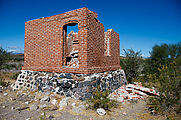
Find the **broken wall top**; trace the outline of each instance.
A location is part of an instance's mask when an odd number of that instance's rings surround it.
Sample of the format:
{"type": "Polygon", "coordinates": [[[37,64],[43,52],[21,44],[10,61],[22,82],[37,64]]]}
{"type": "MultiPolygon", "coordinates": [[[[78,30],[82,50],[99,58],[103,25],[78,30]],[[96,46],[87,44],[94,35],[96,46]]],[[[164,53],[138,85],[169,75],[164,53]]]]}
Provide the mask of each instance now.
{"type": "Polygon", "coordinates": [[[58,21],[62,21],[60,20],[65,19],[76,16],[81,16],[84,14],[81,14],[86,12],[87,13],[93,14],[94,18],[97,18],[98,17],[97,13],[96,13],[92,11],[88,10],[89,9],[85,7],[83,8],[82,8],[74,10],[60,14],[51,16],[49,17],[44,17],[36,19],[35,19],[25,22],[26,24],[31,23],[31,24],[34,23],[39,23],[43,22],[56,21],[54,20],[58,21]]]}

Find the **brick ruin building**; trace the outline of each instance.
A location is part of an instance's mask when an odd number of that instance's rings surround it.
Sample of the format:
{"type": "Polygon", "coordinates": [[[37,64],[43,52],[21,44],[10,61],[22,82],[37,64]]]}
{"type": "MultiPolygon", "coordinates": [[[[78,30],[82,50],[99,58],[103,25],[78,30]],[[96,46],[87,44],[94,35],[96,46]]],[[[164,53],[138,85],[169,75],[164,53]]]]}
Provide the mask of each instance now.
{"type": "Polygon", "coordinates": [[[104,32],[104,28],[103,24],[99,22],[97,13],[91,11],[86,8],[81,8],[61,14],[49,17],[32,20],[25,23],[25,38],[24,59],[24,63],[23,70],[42,71],[50,72],[67,73],[77,73],[86,74],[95,73],[114,70],[120,69],[120,48],[119,35],[112,29],[107,30],[107,32],[104,32]],[[67,27],[72,26],[76,26],[74,25],[78,25],[78,33],[71,31],[69,34],[67,31],[67,27]]]}

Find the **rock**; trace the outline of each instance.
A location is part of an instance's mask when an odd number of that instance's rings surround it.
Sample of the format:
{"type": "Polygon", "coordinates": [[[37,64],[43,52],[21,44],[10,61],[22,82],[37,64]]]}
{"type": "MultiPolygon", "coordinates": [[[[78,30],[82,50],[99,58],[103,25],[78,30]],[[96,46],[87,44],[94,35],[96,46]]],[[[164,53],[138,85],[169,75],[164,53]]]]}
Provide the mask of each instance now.
{"type": "Polygon", "coordinates": [[[2,94],[5,96],[6,96],[9,94],[7,93],[2,94]]]}
{"type": "Polygon", "coordinates": [[[52,107],[48,106],[50,107],[44,108],[44,110],[49,111],[54,111],[58,109],[57,106],[50,106],[52,107]]]}
{"type": "Polygon", "coordinates": [[[70,88],[71,87],[71,83],[70,82],[66,82],[65,85],[66,88],[70,88]]]}
{"type": "Polygon", "coordinates": [[[46,108],[48,106],[45,104],[41,105],[39,105],[39,108],[42,109],[46,108]]]}
{"type": "MultiPolygon", "coordinates": [[[[120,83],[122,85],[125,80],[121,77],[124,71],[119,70],[115,70],[117,71],[110,71],[101,73],[87,74],[88,75],[82,74],[62,73],[54,73],[44,72],[24,71],[20,71],[22,72],[16,82],[12,87],[18,89],[20,89],[20,91],[17,91],[17,95],[24,97],[26,95],[28,97],[34,97],[32,96],[34,95],[30,96],[28,92],[23,93],[24,89],[30,89],[31,87],[34,88],[34,86],[37,86],[36,90],[41,91],[36,93],[42,93],[34,100],[38,100],[35,102],[43,102],[47,101],[52,103],[53,104],[57,104],[56,101],[58,99],[50,101],[56,97],[51,98],[50,93],[50,92],[54,92],[60,94],[60,95],[69,97],[70,96],[74,97],[78,99],[84,100],[90,97],[91,95],[91,87],[101,86],[101,90],[105,90],[106,88],[110,88],[112,92],[118,88],[120,87],[120,83]],[[30,87],[26,88],[29,83],[30,87]],[[15,87],[18,85],[18,88],[15,87]],[[23,90],[22,92],[21,89],[22,87],[22,91],[23,90]]],[[[77,58],[72,58],[75,59],[71,62],[77,66],[78,60],[77,58]]],[[[78,51],[72,51],[71,53],[74,57],[78,55],[78,51]]],[[[27,102],[26,102],[25,104],[31,104],[27,102]]],[[[70,106],[72,107],[71,103],[70,106]]],[[[28,101],[30,100],[25,100],[28,101]]]]}
{"type": "Polygon", "coordinates": [[[72,103],[72,107],[75,107],[76,105],[76,103],[72,103]]]}
{"type": "Polygon", "coordinates": [[[5,108],[7,106],[2,106],[2,108],[5,108]]]}
{"type": "Polygon", "coordinates": [[[151,112],[152,115],[155,115],[156,113],[155,109],[154,111],[153,109],[151,112]]]}
{"type": "Polygon", "coordinates": [[[66,76],[65,77],[68,79],[72,79],[72,75],[68,73],[64,75],[66,76]]]}
{"type": "Polygon", "coordinates": [[[30,118],[26,118],[28,119],[24,119],[26,120],[30,120],[30,118]]]}
{"type": "Polygon", "coordinates": [[[48,118],[51,120],[54,118],[53,114],[52,116],[51,114],[48,118]]]}
{"type": "Polygon", "coordinates": [[[122,113],[123,115],[127,115],[127,113],[125,112],[122,113]]]}
{"type": "Polygon", "coordinates": [[[102,108],[98,108],[97,111],[98,114],[102,116],[106,114],[106,111],[102,108]]]}
{"type": "Polygon", "coordinates": [[[10,108],[13,110],[16,108],[14,107],[10,108]]]}
{"type": "Polygon", "coordinates": [[[70,53],[71,55],[78,54],[78,50],[74,50],[76,51],[71,51],[70,53]]]}
{"type": "Polygon", "coordinates": [[[56,87],[55,89],[55,93],[59,92],[60,87],[56,87]]]}
{"type": "Polygon", "coordinates": [[[27,95],[27,93],[23,93],[20,95],[25,96],[27,95]]]}
{"type": "Polygon", "coordinates": [[[38,106],[34,104],[31,106],[30,107],[30,111],[33,111],[38,109],[38,106]]]}
{"type": "Polygon", "coordinates": [[[3,89],[2,85],[1,87],[0,85],[0,91],[2,94],[3,89]]]}
{"type": "Polygon", "coordinates": [[[17,100],[14,98],[10,98],[11,101],[17,100]]]}
{"type": "Polygon", "coordinates": [[[40,115],[44,116],[45,114],[45,112],[44,112],[40,115]]]}
{"type": "Polygon", "coordinates": [[[75,84],[72,84],[71,88],[75,88],[75,84]]]}
{"type": "Polygon", "coordinates": [[[118,102],[124,102],[124,98],[121,96],[116,99],[118,102]]]}
{"type": "Polygon", "coordinates": [[[24,110],[30,108],[26,106],[27,107],[23,107],[17,108],[15,109],[19,111],[24,110]]]}
{"type": "Polygon", "coordinates": [[[86,106],[84,105],[80,105],[77,107],[75,107],[71,110],[76,113],[80,113],[84,110],[86,110],[86,106]]]}
{"type": "Polygon", "coordinates": [[[29,104],[29,101],[26,101],[25,104],[29,104]]]}
{"type": "Polygon", "coordinates": [[[77,80],[80,81],[84,81],[85,79],[85,78],[81,76],[80,78],[79,76],[77,80]]]}
{"type": "Polygon", "coordinates": [[[62,99],[59,104],[59,109],[61,110],[68,105],[68,101],[70,98],[71,97],[66,97],[62,99]]]}
{"type": "Polygon", "coordinates": [[[57,101],[56,99],[52,99],[50,102],[54,105],[56,105],[57,101]]]}
{"type": "Polygon", "coordinates": [[[43,97],[40,101],[41,102],[45,102],[45,101],[49,102],[50,101],[50,97],[47,95],[43,97]]]}

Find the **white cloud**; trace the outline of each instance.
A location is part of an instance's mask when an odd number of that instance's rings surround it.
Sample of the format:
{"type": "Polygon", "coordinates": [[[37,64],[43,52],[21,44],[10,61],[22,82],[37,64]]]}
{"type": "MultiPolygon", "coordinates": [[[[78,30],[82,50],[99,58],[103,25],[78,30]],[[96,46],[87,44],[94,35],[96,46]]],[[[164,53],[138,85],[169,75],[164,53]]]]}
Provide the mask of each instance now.
{"type": "Polygon", "coordinates": [[[148,56],[144,54],[140,55],[144,58],[149,58],[150,56],[148,54],[148,56]]]}
{"type": "Polygon", "coordinates": [[[24,53],[24,49],[22,47],[16,46],[8,46],[7,48],[7,52],[18,53],[24,53]]]}
{"type": "Polygon", "coordinates": [[[17,46],[9,46],[6,48],[13,49],[17,49],[21,47],[17,46]]]}

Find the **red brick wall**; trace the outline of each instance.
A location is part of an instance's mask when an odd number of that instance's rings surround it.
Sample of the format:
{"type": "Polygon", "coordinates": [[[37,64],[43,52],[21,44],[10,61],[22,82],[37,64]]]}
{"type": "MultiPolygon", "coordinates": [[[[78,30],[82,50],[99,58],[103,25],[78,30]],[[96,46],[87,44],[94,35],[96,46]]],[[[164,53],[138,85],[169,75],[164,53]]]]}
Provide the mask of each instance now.
{"type": "Polygon", "coordinates": [[[45,18],[42,18],[26,22],[25,25],[25,32],[24,65],[22,69],[27,70],[41,71],[58,72],[63,72],[82,73],[86,74],[90,73],[101,72],[105,71],[118,69],[120,68],[119,63],[119,36],[116,32],[112,31],[109,37],[110,37],[111,43],[110,41],[111,48],[110,52],[111,56],[106,57],[104,54],[105,50],[104,39],[104,26],[97,19],[97,14],[91,11],[86,8],[79,9],[45,18]],[[63,56],[65,57],[63,53],[66,53],[67,49],[66,48],[67,41],[63,37],[63,26],[64,26],[70,23],[78,23],[78,29],[79,27],[78,36],[79,43],[77,47],[79,52],[78,54],[79,64],[79,68],[68,68],[63,66],[63,56]]]}
{"type": "Polygon", "coordinates": [[[93,14],[89,13],[88,16],[87,20],[88,22],[87,28],[88,30],[88,35],[87,39],[88,39],[87,43],[88,43],[87,49],[88,59],[88,67],[98,67],[103,66],[104,58],[104,28],[103,24],[102,24],[95,18],[93,14]]]}
{"type": "MultiPolygon", "coordinates": [[[[105,60],[107,65],[109,66],[113,66],[121,64],[120,63],[120,47],[119,34],[118,34],[112,29],[110,29],[106,32],[104,33],[108,35],[107,36],[109,39],[109,56],[106,56],[105,60]]],[[[106,54],[108,50],[105,48],[106,54]]],[[[108,46],[106,45],[105,45],[106,47],[108,46]]]]}

